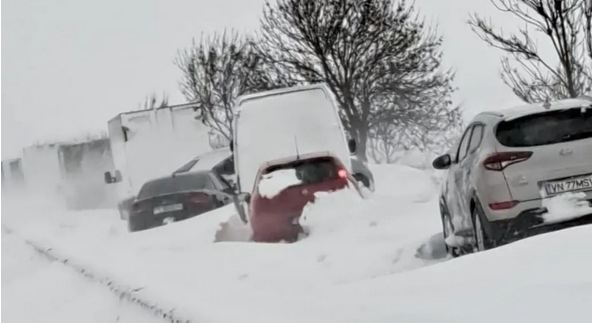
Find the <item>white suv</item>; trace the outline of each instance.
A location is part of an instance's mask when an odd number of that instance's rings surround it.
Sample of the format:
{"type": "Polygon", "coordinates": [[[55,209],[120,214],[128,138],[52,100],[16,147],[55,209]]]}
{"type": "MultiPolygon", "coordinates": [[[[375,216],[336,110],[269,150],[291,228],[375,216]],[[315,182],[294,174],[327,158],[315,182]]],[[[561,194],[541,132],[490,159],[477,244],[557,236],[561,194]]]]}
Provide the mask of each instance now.
{"type": "Polygon", "coordinates": [[[545,206],[546,200],[567,192],[577,192],[584,203],[592,200],[592,98],[584,97],[580,99],[570,99],[544,104],[533,104],[496,112],[485,112],[478,115],[471,121],[458,144],[451,153],[439,157],[432,163],[436,169],[449,169],[441,194],[440,205],[444,236],[449,253],[456,255],[469,251],[488,249],[531,234],[556,228],[592,222],[592,214],[586,215],[557,224],[547,225],[543,219],[548,210],[545,206]]]}

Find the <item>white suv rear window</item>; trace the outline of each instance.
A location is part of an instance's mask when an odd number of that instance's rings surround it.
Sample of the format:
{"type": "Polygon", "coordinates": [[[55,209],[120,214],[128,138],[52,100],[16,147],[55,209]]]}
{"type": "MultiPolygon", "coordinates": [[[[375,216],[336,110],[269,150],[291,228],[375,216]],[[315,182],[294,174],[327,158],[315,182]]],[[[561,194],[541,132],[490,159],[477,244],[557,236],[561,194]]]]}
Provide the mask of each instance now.
{"type": "Polygon", "coordinates": [[[510,147],[522,147],[546,145],[588,138],[592,138],[592,108],[575,108],[567,110],[552,111],[531,115],[507,121],[502,121],[498,126],[496,132],[496,136],[498,140],[502,145],[510,147]]]}

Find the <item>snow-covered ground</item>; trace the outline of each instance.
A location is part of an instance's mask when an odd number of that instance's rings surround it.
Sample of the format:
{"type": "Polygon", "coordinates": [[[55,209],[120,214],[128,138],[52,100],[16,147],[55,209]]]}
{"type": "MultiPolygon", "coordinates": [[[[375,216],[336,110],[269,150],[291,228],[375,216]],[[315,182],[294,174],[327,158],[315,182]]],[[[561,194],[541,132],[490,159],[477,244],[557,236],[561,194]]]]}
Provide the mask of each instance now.
{"type": "Polygon", "coordinates": [[[128,233],[114,210],[72,213],[22,200],[3,201],[3,224],[25,237],[65,255],[73,262],[139,290],[139,295],[175,312],[179,316],[197,322],[403,322],[558,322],[589,322],[588,305],[592,303],[592,225],[535,237],[490,251],[451,260],[444,255],[437,203],[437,174],[401,165],[374,166],[377,192],[362,200],[356,193],[347,191],[320,196],[314,205],[307,206],[301,221],[309,235],[294,244],[268,244],[247,242],[233,233],[244,231],[230,206],[181,222],[137,233],[128,233]],[[221,222],[225,228],[226,233],[220,233],[221,222]]]}
{"type": "Polygon", "coordinates": [[[161,321],[138,308],[130,306],[117,298],[111,296],[106,289],[84,279],[70,271],[60,263],[50,261],[42,257],[23,242],[23,240],[13,234],[2,232],[2,322],[10,323],[31,322],[77,322],[100,323],[111,322],[148,323],[161,321]]]}

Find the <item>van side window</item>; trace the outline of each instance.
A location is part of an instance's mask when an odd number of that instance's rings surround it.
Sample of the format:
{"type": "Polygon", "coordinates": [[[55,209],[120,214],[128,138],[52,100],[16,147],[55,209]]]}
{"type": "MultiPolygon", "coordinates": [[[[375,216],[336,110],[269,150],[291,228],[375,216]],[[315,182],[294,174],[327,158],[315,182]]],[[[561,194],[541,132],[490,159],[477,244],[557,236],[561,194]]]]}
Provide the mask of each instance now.
{"type": "Polygon", "coordinates": [[[474,126],[470,142],[469,148],[469,154],[470,154],[477,150],[477,149],[481,143],[483,136],[484,126],[480,124],[478,124],[474,126]]]}
{"type": "Polygon", "coordinates": [[[458,162],[462,161],[465,157],[467,153],[470,140],[471,132],[474,126],[470,126],[465,132],[462,138],[458,148],[456,162],[458,162]]]}

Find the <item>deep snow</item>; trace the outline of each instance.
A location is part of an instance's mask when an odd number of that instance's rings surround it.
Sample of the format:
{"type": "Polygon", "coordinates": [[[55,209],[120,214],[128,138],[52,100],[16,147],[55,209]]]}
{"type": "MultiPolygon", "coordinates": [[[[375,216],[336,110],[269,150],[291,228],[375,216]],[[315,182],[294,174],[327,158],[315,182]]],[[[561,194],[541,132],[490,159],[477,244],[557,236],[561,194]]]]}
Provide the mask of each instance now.
{"type": "Polygon", "coordinates": [[[111,322],[144,323],[160,322],[162,321],[139,309],[111,296],[107,290],[72,273],[63,264],[50,261],[36,253],[17,236],[2,231],[2,321],[7,323],[16,322],[79,322],[98,323],[111,322]]]}
{"type": "Polygon", "coordinates": [[[554,197],[543,200],[543,208],[545,206],[548,212],[542,215],[545,223],[549,224],[563,221],[567,221],[588,214],[592,214],[592,206],[590,202],[586,200],[586,194],[583,192],[572,193],[568,192],[568,193],[561,194],[554,197]]]}
{"type": "Polygon", "coordinates": [[[531,238],[493,250],[452,260],[444,256],[437,202],[438,174],[405,166],[375,166],[376,192],[365,200],[349,191],[320,196],[312,206],[307,206],[301,221],[309,236],[294,244],[271,244],[244,242],[247,230],[236,219],[232,205],[191,219],[151,230],[130,234],[113,210],[86,212],[40,211],[29,202],[3,206],[3,223],[22,235],[70,256],[77,262],[132,286],[141,287],[140,294],[172,308],[183,317],[190,317],[197,322],[475,322],[556,322],[560,320],[571,322],[588,322],[589,314],[586,305],[592,304],[592,226],[585,226],[531,238]],[[230,220],[224,235],[220,230],[221,223],[230,220]]]}

